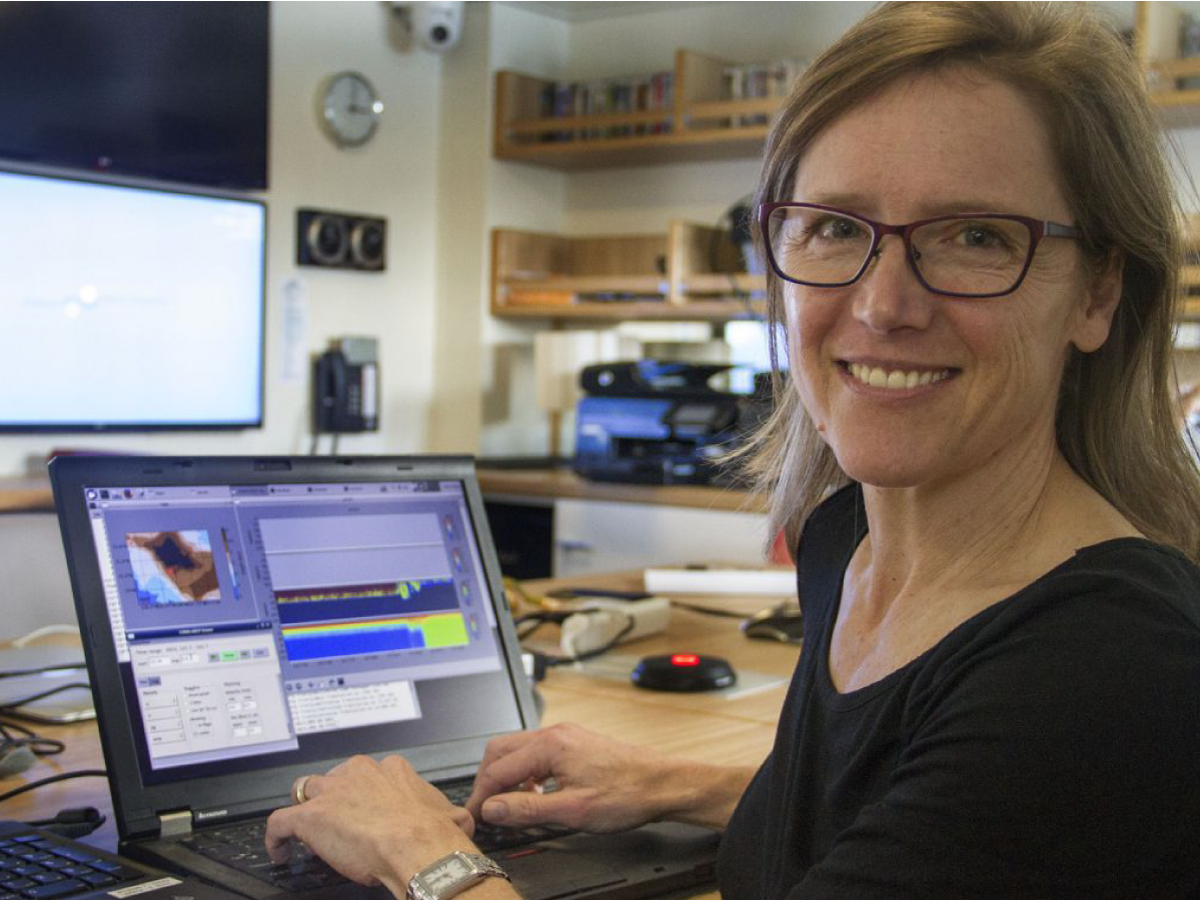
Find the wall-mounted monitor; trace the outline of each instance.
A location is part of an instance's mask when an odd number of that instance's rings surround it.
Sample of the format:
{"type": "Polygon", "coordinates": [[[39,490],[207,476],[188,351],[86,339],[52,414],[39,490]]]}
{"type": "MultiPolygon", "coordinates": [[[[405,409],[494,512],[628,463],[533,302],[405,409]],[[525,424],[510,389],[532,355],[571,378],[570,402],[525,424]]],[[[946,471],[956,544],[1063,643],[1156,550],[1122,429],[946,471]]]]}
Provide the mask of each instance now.
{"type": "Polygon", "coordinates": [[[221,188],[264,189],[267,184],[269,65],[269,10],[266,2],[12,2],[0,4],[0,156],[19,165],[49,166],[221,188]]]}
{"type": "Polygon", "coordinates": [[[261,426],[263,418],[265,207],[259,200],[183,192],[0,171],[0,432],[251,428],[261,426]]]}

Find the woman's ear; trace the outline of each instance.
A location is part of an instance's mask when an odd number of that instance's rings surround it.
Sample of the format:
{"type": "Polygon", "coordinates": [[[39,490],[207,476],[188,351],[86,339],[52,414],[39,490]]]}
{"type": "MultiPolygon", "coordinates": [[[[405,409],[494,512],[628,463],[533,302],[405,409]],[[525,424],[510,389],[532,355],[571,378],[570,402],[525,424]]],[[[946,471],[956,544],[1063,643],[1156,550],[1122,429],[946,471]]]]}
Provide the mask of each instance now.
{"type": "Polygon", "coordinates": [[[1093,277],[1071,335],[1071,342],[1080,352],[1089,353],[1098,350],[1106,341],[1110,332],[1113,318],[1122,294],[1124,258],[1118,251],[1112,250],[1101,269],[1093,277]]]}

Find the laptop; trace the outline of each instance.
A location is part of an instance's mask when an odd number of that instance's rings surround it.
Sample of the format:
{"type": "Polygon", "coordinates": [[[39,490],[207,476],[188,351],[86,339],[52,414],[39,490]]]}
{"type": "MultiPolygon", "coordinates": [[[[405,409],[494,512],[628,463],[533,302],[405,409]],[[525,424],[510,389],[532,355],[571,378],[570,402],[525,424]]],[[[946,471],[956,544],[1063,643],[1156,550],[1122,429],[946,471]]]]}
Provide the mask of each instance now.
{"type": "MultiPolygon", "coordinates": [[[[261,842],[266,815],[289,802],[290,785],[301,774],[322,772],[354,753],[403,754],[420,773],[454,799],[464,799],[489,738],[537,726],[535,706],[506,601],[471,457],[264,458],[62,457],[50,467],[123,854],[257,898],[312,895],[333,900],[388,895],[342,881],[317,859],[301,855],[284,867],[271,865],[261,842]]],[[[550,826],[519,833],[487,827],[476,840],[508,873],[526,900],[645,897],[713,881],[717,833],[677,824],[654,824],[619,835],[575,835],[550,826]]]]}

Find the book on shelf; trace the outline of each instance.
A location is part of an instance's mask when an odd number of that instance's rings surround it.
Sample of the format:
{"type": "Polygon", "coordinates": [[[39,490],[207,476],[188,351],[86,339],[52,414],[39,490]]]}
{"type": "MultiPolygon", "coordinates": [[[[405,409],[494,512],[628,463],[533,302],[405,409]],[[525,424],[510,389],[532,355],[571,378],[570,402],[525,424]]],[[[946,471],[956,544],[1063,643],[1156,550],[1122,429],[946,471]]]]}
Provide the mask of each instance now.
{"type": "MultiPolygon", "coordinates": [[[[803,63],[796,59],[784,58],[764,63],[742,64],[726,66],[723,71],[722,88],[723,100],[737,100],[784,97],[790,92],[792,85],[803,69],[803,63]]],[[[769,116],[765,114],[739,116],[737,124],[744,126],[767,124],[769,116]]]]}
{"type": "Polygon", "coordinates": [[[540,137],[544,141],[598,140],[649,134],[662,134],[670,131],[674,75],[670,71],[617,79],[548,82],[542,91],[540,101],[540,117],[544,119],[613,115],[629,112],[662,112],[664,116],[653,121],[558,130],[549,127],[540,137]]]}

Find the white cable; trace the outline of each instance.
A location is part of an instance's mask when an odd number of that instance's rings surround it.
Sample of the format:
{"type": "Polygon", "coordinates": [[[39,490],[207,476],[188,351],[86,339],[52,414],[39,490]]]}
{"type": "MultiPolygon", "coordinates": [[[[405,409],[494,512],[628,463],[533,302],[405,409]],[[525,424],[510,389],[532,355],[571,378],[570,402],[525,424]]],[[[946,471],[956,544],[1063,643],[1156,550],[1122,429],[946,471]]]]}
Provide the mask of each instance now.
{"type": "Polygon", "coordinates": [[[79,635],[78,625],[60,624],[53,624],[41,627],[11,641],[11,646],[18,648],[24,647],[31,642],[41,637],[54,634],[68,634],[79,635]]]}

